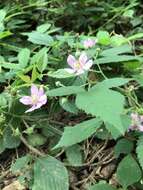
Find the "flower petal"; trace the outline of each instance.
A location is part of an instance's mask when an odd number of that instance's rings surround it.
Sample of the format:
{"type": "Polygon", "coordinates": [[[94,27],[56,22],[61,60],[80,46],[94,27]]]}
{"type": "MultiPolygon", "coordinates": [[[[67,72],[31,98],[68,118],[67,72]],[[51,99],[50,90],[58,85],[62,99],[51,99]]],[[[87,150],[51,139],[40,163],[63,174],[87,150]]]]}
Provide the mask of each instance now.
{"type": "Polygon", "coordinates": [[[71,74],[75,73],[75,70],[73,69],[67,68],[63,70],[65,70],[65,71],[71,74]]]}
{"type": "Polygon", "coordinates": [[[39,96],[43,96],[44,95],[44,91],[43,86],[40,86],[38,93],[39,96]]]}
{"type": "Polygon", "coordinates": [[[37,86],[33,84],[32,83],[31,90],[31,95],[38,95],[38,93],[39,91],[37,86]]]}
{"type": "Polygon", "coordinates": [[[80,75],[84,73],[85,72],[84,69],[81,69],[77,70],[75,74],[78,75],[80,75]]]}
{"type": "Polygon", "coordinates": [[[139,131],[143,132],[143,125],[139,125],[139,127],[138,125],[139,131]]]}
{"type": "Polygon", "coordinates": [[[36,108],[36,106],[34,104],[31,108],[24,112],[26,113],[34,111],[36,108]]]}
{"type": "Polygon", "coordinates": [[[71,55],[69,55],[67,59],[67,61],[68,65],[72,67],[73,68],[74,68],[77,61],[75,57],[71,55]]]}
{"type": "Polygon", "coordinates": [[[88,58],[85,52],[84,52],[80,55],[79,60],[79,61],[81,65],[85,65],[88,59],[88,58]]]}
{"type": "Polygon", "coordinates": [[[38,103],[39,104],[40,102],[43,106],[44,105],[47,103],[47,97],[48,96],[44,95],[40,97],[38,103]]]}
{"type": "Polygon", "coordinates": [[[19,100],[22,104],[27,105],[31,105],[32,104],[32,100],[30,96],[24,96],[19,100]]]}
{"type": "Polygon", "coordinates": [[[92,67],[93,63],[92,59],[91,61],[90,59],[83,67],[84,70],[88,70],[92,67]]]}

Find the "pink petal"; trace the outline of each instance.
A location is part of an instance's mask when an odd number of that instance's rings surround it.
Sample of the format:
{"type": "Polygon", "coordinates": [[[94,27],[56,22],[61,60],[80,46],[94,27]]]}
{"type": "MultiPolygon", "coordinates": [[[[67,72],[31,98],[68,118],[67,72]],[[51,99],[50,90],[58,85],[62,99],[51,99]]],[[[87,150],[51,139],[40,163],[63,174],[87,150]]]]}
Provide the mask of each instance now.
{"type": "Polygon", "coordinates": [[[76,71],[76,75],[80,75],[84,73],[85,72],[84,69],[80,69],[76,71]]]}
{"type": "Polygon", "coordinates": [[[44,95],[44,91],[43,86],[40,86],[38,94],[40,96],[44,95]]]}
{"type": "Polygon", "coordinates": [[[68,68],[63,70],[65,70],[65,71],[71,74],[75,73],[75,70],[73,69],[68,68]]]}
{"type": "Polygon", "coordinates": [[[33,84],[31,87],[31,95],[38,95],[38,93],[39,91],[37,86],[33,84]]]}
{"type": "Polygon", "coordinates": [[[42,108],[42,104],[40,103],[36,104],[38,105],[34,105],[29,109],[24,113],[26,113],[31,112],[35,110],[40,108],[41,106],[42,108]]]}
{"type": "Polygon", "coordinates": [[[27,105],[31,105],[32,104],[32,100],[30,96],[24,96],[19,100],[22,104],[27,105]]]}
{"type": "Polygon", "coordinates": [[[37,103],[41,103],[43,105],[47,103],[47,97],[48,96],[44,95],[39,98],[39,102],[37,103]]]}
{"type": "Polygon", "coordinates": [[[93,63],[92,59],[91,61],[90,59],[83,67],[84,70],[88,70],[92,67],[93,63]]]}
{"type": "Polygon", "coordinates": [[[88,59],[88,58],[85,52],[84,52],[80,55],[79,60],[79,61],[81,65],[85,65],[88,59]]]}
{"type": "Polygon", "coordinates": [[[139,125],[139,127],[138,125],[139,131],[143,132],[143,125],[139,125]]]}
{"type": "Polygon", "coordinates": [[[31,108],[24,112],[26,113],[34,111],[36,108],[36,106],[34,104],[31,108]]]}
{"type": "Polygon", "coordinates": [[[74,56],[70,55],[69,55],[67,59],[67,61],[68,65],[72,67],[73,68],[74,68],[77,61],[74,56]]]}

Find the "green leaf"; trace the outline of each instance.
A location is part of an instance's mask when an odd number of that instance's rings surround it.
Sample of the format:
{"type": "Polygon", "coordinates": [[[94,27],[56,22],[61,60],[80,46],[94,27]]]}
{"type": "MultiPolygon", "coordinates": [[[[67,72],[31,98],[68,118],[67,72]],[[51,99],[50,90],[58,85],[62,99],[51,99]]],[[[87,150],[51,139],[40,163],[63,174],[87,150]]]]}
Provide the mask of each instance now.
{"type": "Polygon", "coordinates": [[[118,46],[117,47],[127,43],[128,41],[128,39],[121,35],[117,35],[117,34],[111,37],[111,42],[112,46],[116,46],[114,47],[118,46]]]}
{"type": "Polygon", "coordinates": [[[32,76],[31,81],[33,82],[39,77],[39,73],[37,71],[36,67],[34,65],[32,72],[32,76]]]}
{"type": "Polygon", "coordinates": [[[100,55],[103,56],[107,56],[108,57],[110,55],[118,55],[124,53],[131,53],[132,52],[132,48],[131,45],[125,44],[127,45],[123,45],[118,47],[111,48],[104,50],[103,49],[103,53],[102,51],[100,55]]]}
{"type": "Polygon", "coordinates": [[[106,31],[100,31],[97,33],[97,37],[98,43],[99,43],[103,45],[109,45],[110,43],[110,36],[108,32],[106,31]]]}
{"type": "Polygon", "coordinates": [[[0,22],[4,22],[3,21],[6,15],[6,11],[3,9],[1,9],[0,12],[0,22]]]}
{"type": "Polygon", "coordinates": [[[130,9],[128,10],[126,10],[123,14],[124,17],[133,18],[134,12],[134,10],[130,9]]]}
{"type": "Polygon", "coordinates": [[[103,85],[97,85],[97,87],[91,88],[89,91],[77,94],[76,100],[76,104],[78,108],[84,110],[87,114],[91,114],[95,116],[100,117],[103,121],[113,125],[121,134],[124,134],[125,130],[122,124],[121,117],[122,112],[123,114],[124,102],[124,96],[117,92],[103,87],[103,85]]]}
{"type": "Polygon", "coordinates": [[[96,85],[94,85],[96,86],[92,88],[94,89],[95,88],[99,85],[100,87],[103,86],[103,88],[111,88],[121,86],[129,82],[131,79],[123,78],[109,78],[111,79],[106,79],[96,85]]]}
{"type": "Polygon", "coordinates": [[[65,87],[62,87],[55,89],[47,91],[46,94],[51,97],[58,96],[67,96],[68,95],[80,93],[84,91],[85,90],[81,87],[77,86],[69,86],[65,87]]]}
{"type": "Polygon", "coordinates": [[[143,85],[143,75],[141,74],[137,74],[139,75],[133,75],[133,79],[137,81],[142,87],[143,85]]]}
{"type": "Polygon", "coordinates": [[[137,146],[136,151],[137,155],[140,165],[142,168],[143,170],[143,136],[140,136],[137,142],[137,146]]]}
{"type": "Polygon", "coordinates": [[[34,32],[28,33],[23,34],[28,36],[28,41],[29,41],[35,44],[43,45],[47,46],[51,46],[53,43],[54,42],[52,37],[49,35],[45,33],[44,34],[36,31],[32,31],[34,32]]]}
{"type": "Polygon", "coordinates": [[[11,169],[12,173],[16,174],[17,173],[21,172],[22,169],[26,167],[31,159],[31,157],[28,153],[27,155],[20,158],[17,158],[15,162],[15,164],[14,162],[11,166],[11,169]]]}
{"type": "Polygon", "coordinates": [[[128,140],[123,138],[124,139],[120,139],[115,146],[114,150],[116,158],[117,157],[121,156],[119,155],[122,154],[127,154],[131,153],[131,152],[133,149],[133,142],[132,142],[128,140]]]}
{"type": "Polygon", "coordinates": [[[81,166],[83,162],[83,157],[80,146],[77,144],[72,146],[71,146],[66,149],[66,155],[69,163],[73,166],[81,166]]]}
{"type": "Polygon", "coordinates": [[[99,183],[99,184],[94,185],[89,188],[88,190],[117,190],[115,188],[108,184],[103,184],[99,183]]]}
{"type": "Polygon", "coordinates": [[[14,148],[18,147],[20,144],[20,138],[18,136],[14,136],[13,132],[11,128],[7,127],[8,128],[5,128],[3,136],[4,144],[5,148],[13,149],[14,148]]]}
{"type": "Polygon", "coordinates": [[[0,136],[0,154],[4,152],[3,151],[5,150],[4,142],[2,136],[0,136]]]}
{"type": "Polygon", "coordinates": [[[115,55],[111,56],[107,56],[102,58],[98,58],[95,63],[97,62],[99,64],[114,63],[128,61],[135,60],[142,61],[142,58],[138,56],[126,55],[115,55]]]}
{"type": "Polygon", "coordinates": [[[9,31],[3,31],[5,32],[0,32],[0,39],[2,39],[7,37],[13,34],[9,31]]]}
{"type": "Polygon", "coordinates": [[[143,33],[139,33],[134,35],[133,35],[129,37],[128,38],[129,41],[143,38],[143,33]]]}
{"type": "Polygon", "coordinates": [[[62,108],[68,112],[76,114],[78,113],[78,109],[74,103],[74,102],[69,101],[68,98],[64,97],[60,98],[60,101],[59,101],[62,108]]]}
{"type": "Polygon", "coordinates": [[[56,71],[52,71],[48,72],[48,76],[52,77],[53,78],[60,78],[58,79],[64,78],[68,78],[75,77],[75,75],[73,74],[68,73],[65,69],[59,69],[56,71]]]}
{"type": "Polygon", "coordinates": [[[38,26],[36,30],[41,33],[45,33],[51,26],[51,24],[50,24],[46,23],[48,24],[43,24],[39,26],[38,26]]]}
{"type": "Polygon", "coordinates": [[[32,135],[28,135],[27,140],[30,145],[34,146],[34,147],[43,145],[47,140],[46,137],[42,136],[44,135],[38,134],[30,134],[32,135]]]}
{"type": "Polygon", "coordinates": [[[100,119],[98,118],[93,118],[95,119],[91,119],[83,122],[72,127],[66,127],[64,128],[64,132],[59,142],[54,148],[65,147],[67,147],[78,143],[86,139],[96,132],[96,130],[100,127],[102,123],[100,119]]]}
{"type": "Polygon", "coordinates": [[[131,155],[129,155],[125,157],[120,163],[117,169],[117,178],[120,183],[125,189],[129,186],[139,181],[142,175],[140,168],[137,163],[131,155]]]}
{"type": "Polygon", "coordinates": [[[25,68],[28,64],[30,56],[30,50],[26,48],[25,48],[21,50],[18,55],[18,59],[19,65],[18,66],[20,69],[25,68]]]}
{"type": "Polygon", "coordinates": [[[48,57],[47,53],[49,49],[45,47],[43,48],[33,56],[31,60],[31,64],[36,66],[38,70],[38,71],[42,73],[46,68],[48,64],[48,57]]]}
{"type": "Polygon", "coordinates": [[[66,169],[62,163],[56,159],[52,157],[48,156],[48,157],[37,159],[34,165],[34,183],[32,187],[32,190],[48,190],[46,189],[53,190],[69,190],[68,173],[66,169]]]}

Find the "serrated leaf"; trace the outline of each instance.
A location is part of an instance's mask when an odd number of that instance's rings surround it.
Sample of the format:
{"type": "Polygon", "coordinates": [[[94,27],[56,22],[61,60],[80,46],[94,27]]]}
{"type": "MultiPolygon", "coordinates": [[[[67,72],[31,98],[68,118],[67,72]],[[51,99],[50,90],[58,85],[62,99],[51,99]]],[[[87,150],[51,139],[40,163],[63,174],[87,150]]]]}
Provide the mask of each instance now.
{"type": "Polygon", "coordinates": [[[27,155],[20,158],[17,158],[15,162],[15,164],[14,162],[11,166],[11,169],[12,173],[17,174],[15,173],[19,172],[24,168],[25,168],[31,159],[31,156],[27,154],[27,155]]]}
{"type": "Polygon", "coordinates": [[[48,190],[46,189],[53,190],[69,190],[68,173],[66,169],[62,163],[56,159],[52,157],[48,156],[48,157],[37,159],[34,165],[34,183],[32,189],[33,190],[48,190]]]}
{"type": "Polygon", "coordinates": [[[115,146],[114,150],[116,158],[117,156],[118,158],[120,154],[127,154],[131,153],[131,152],[133,149],[133,142],[132,142],[127,139],[120,139],[115,146]]]}
{"type": "Polygon", "coordinates": [[[18,59],[19,65],[17,66],[21,68],[19,69],[21,69],[26,67],[29,61],[30,55],[30,50],[26,48],[25,48],[21,50],[18,55],[18,59]]]}
{"type": "Polygon", "coordinates": [[[47,91],[46,94],[51,97],[58,96],[65,96],[73,94],[76,94],[84,91],[85,90],[81,87],[77,86],[69,86],[65,87],[62,87],[55,89],[47,91]]]}
{"type": "Polygon", "coordinates": [[[137,155],[140,165],[142,168],[143,170],[143,136],[140,136],[137,142],[137,146],[136,151],[137,155]]]}
{"type": "Polygon", "coordinates": [[[116,127],[121,134],[124,134],[124,128],[122,124],[121,117],[122,112],[123,114],[124,102],[124,96],[117,92],[103,87],[101,84],[101,86],[97,85],[97,87],[92,88],[89,91],[77,94],[76,100],[76,104],[78,108],[83,110],[88,114],[92,114],[92,115],[100,117],[103,121],[113,125],[115,127],[116,127]]]}
{"type": "Polygon", "coordinates": [[[101,183],[94,185],[89,188],[88,190],[117,190],[117,189],[108,184],[99,184],[101,183]]]}
{"type": "Polygon", "coordinates": [[[86,139],[96,132],[96,128],[97,130],[101,125],[102,123],[100,119],[98,118],[93,118],[95,119],[91,119],[83,122],[72,127],[66,127],[64,128],[64,132],[59,142],[54,148],[65,147],[71,146],[80,142],[86,139]]]}
{"type": "Polygon", "coordinates": [[[139,181],[142,175],[140,168],[137,163],[131,155],[126,156],[121,162],[120,162],[118,167],[117,170],[117,178],[120,183],[125,189],[129,186],[139,181]]]}
{"type": "Polygon", "coordinates": [[[81,147],[77,144],[72,146],[71,146],[66,149],[66,155],[69,163],[73,166],[81,166],[83,162],[83,156],[81,151],[81,147]]]}

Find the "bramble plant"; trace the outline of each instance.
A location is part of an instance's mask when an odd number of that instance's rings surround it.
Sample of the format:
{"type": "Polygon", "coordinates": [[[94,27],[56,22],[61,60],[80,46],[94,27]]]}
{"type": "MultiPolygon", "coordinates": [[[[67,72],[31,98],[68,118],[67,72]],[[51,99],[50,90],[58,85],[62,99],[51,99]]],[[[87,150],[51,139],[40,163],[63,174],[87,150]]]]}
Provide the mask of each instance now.
{"type": "MultiPolygon", "coordinates": [[[[0,91],[0,156],[5,154],[11,149],[16,149],[17,157],[12,163],[10,169],[12,173],[26,189],[39,190],[67,190],[71,189],[76,190],[80,189],[95,190],[125,190],[142,189],[143,151],[143,100],[142,96],[143,78],[142,61],[143,63],[142,48],[140,41],[143,37],[143,31],[137,28],[143,24],[139,20],[135,30],[125,35],[125,30],[121,31],[123,26],[128,26],[128,21],[135,24],[134,12],[141,8],[138,0],[128,1],[126,5],[122,5],[122,1],[117,2],[98,2],[96,7],[94,0],[78,1],[44,1],[29,0],[28,2],[2,3],[0,11],[0,80],[1,84],[0,91]],[[114,166],[108,177],[104,176],[103,168],[109,164],[114,166]],[[121,26],[119,33],[114,32],[116,19],[121,26]],[[94,11],[101,12],[101,18],[97,19],[94,15],[94,11]],[[109,9],[105,15],[103,9],[107,10],[107,6],[109,9]],[[84,14],[79,10],[85,8],[84,14]],[[99,26],[95,32],[94,25],[99,26]],[[108,21],[101,27],[104,20],[108,21]],[[113,184],[113,176],[116,178],[113,184]],[[112,176],[112,180],[108,179],[112,176]],[[67,24],[67,17],[69,21],[67,24]]],[[[128,27],[126,31],[131,31],[128,27]]]]}

